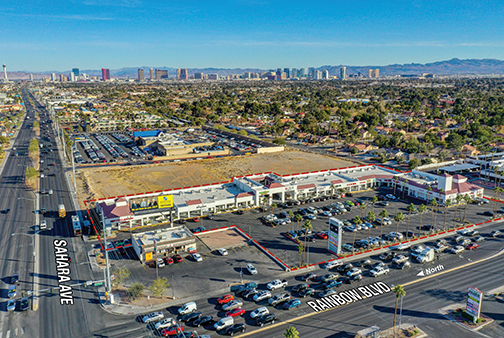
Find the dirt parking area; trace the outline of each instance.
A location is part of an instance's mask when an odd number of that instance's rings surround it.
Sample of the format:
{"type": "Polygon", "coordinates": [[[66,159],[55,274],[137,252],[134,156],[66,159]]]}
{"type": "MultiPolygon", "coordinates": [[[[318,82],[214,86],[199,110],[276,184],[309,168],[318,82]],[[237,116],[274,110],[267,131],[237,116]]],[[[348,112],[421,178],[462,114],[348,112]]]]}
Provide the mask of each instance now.
{"type": "Polygon", "coordinates": [[[220,248],[230,248],[232,247],[246,244],[246,240],[243,236],[239,234],[237,230],[233,229],[218,231],[205,233],[197,236],[208,248],[211,252],[220,248]]]}
{"type": "Polygon", "coordinates": [[[275,172],[279,174],[288,174],[344,167],[356,165],[350,162],[332,157],[312,153],[296,151],[287,151],[278,153],[208,159],[195,161],[122,167],[88,168],[79,169],[77,173],[77,179],[79,187],[79,200],[94,199],[182,187],[218,182],[227,181],[236,176],[267,172],[275,172]]]}

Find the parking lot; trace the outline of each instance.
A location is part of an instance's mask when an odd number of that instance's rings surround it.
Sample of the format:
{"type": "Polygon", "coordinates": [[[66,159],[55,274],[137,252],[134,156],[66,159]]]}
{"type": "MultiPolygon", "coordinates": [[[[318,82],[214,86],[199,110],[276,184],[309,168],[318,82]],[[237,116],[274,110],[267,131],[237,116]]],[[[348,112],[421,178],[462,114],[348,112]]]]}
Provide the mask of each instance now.
{"type": "MultiPolygon", "coordinates": [[[[386,209],[392,224],[383,227],[374,223],[372,228],[359,230],[354,232],[344,231],[342,243],[352,245],[355,236],[356,241],[371,237],[375,238],[397,231],[397,224],[394,220],[394,216],[399,212],[403,213],[405,220],[399,223],[398,232],[410,231],[418,236],[420,225],[432,225],[441,230],[453,226],[455,212],[459,218],[465,216],[466,221],[472,224],[486,221],[491,218],[482,214],[486,211],[491,211],[494,207],[493,203],[479,205],[473,204],[464,205],[450,207],[447,212],[445,221],[444,208],[435,209],[433,214],[430,207],[421,216],[419,212],[412,213],[408,227],[408,212],[407,208],[412,202],[417,209],[424,202],[410,198],[386,201],[388,205],[382,206],[376,203],[373,210],[371,200],[372,196],[384,195],[393,193],[393,189],[378,189],[373,191],[359,192],[350,197],[310,203],[284,208],[278,208],[264,212],[257,209],[245,211],[243,215],[235,213],[229,213],[215,216],[213,220],[203,218],[197,223],[188,221],[187,226],[191,229],[204,225],[208,229],[235,224],[241,228],[288,265],[292,267],[299,266],[298,244],[283,234],[291,230],[301,230],[305,220],[299,222],[299,227],[295,220],[288,224],[272,227],[264,223],[261,219],[263,215],[276,214],[292,210],[295,215],[298,209],[312,207],[321,207],[335,203],[359,199],[363,201],[365,205],[364,211],[358,206],[352,207],[350,211],[342,215],[332,216],[343,221],[351,221],[356,216],[362,217],[373,211],[377,220],[381,219],[379,215],[382,210],[386,209]]],[[[315,234],[328,230],[328,224],[329,216],[323,216],[316,214],[316,219],[311,220],[314,236],[314,242],[307,241],[307,263],[311,264],[325,261],[336,257],[328,252],[328,239],[318,239],[315,234]]],[[[421,230],[421,234],[428,234],[428,230],[421,230]]],[[[304,244],[304,236],[302,235],[298,237],[304,244]]],[[[460,221],[454,224],[461,225],[460,221]]]]}

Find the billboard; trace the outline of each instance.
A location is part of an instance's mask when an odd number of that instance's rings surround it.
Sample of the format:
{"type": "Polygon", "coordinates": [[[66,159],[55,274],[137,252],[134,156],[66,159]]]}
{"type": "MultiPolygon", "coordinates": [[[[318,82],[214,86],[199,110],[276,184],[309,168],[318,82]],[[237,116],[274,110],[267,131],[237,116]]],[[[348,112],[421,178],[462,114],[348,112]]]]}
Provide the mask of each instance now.
{"type": "Polygon", "coordinates": [[[329,220],[328,244],[328,250],[333,253],[336,254],[340,254],[341,252],[342,236],[342,232],[343,222],[333,217],[332,216],[329,220]]]}
{"type": "Polygon", "coordinates": [[[153,196],[133,198],[129,200],[130,206],[131,211],[147,210],[152,209],[164,208],[173,207],[173,195],[161,195],[159,196],[153,196]]]}
{"type": "Polygon", "coordinates": [[[483,293],[479,290],[478,289],[473,287],[469,287],[466,308],[466,312],[470,314],[474,317],[475,320],[480,317],[482,299],[483,297],[483,293]]]}

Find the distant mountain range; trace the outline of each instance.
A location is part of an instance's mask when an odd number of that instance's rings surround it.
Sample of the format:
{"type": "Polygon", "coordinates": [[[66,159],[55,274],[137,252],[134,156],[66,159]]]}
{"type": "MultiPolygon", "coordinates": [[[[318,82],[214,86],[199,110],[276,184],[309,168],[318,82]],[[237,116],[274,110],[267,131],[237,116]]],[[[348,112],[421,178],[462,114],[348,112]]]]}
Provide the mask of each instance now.
{"type": "MultiPolygon", "coordinates": [[[[340,68],[345,66],[349,75],[361,73],[367,77],[368,69],[380,69],[380,76],[405,75],[419,75],[425,73],[440,75],[465,75],[504,74],[504,61],[493,59],[469,59],[463,60],[455,58],[450,60],[423,64],[416,63],[404,64],[395,64],[383,66],[355,66],[345,65],[331,66],[329,65],[316,68],[320,70],[328,70],[330,75],[339,75],[340,68]]],[[[167,70],[171,79],[176,75],[176,68],[166,67],[143,67],[132,67],[116,69],[111,69],[111,77],[130,78],[136,79],[139,68],[144,69],[146,78],[149,78],[149,68],[167,70]]],[[[239,68],[232,69],[218,68],[188,68],[189,75],[198,72],[208,74],[218,74],[222,76],[228,75],[241,74],[248,71],[253,73],[268,71],[264,69],[248,68],[243,69],[239,68]]],[[[56,71],[37,72],[31,73],[35,79],[47,77],[52,73],[69,76],[70,70],[64,72],[56,71]]],[[[29,72],[22,71],[12,72],[7,71],[9,79],[29,79],[29,72]]],[[[91,76],[101,76],[101,69],[99,70],[80,70],[80,74],[85,73],[91,76]]]]}

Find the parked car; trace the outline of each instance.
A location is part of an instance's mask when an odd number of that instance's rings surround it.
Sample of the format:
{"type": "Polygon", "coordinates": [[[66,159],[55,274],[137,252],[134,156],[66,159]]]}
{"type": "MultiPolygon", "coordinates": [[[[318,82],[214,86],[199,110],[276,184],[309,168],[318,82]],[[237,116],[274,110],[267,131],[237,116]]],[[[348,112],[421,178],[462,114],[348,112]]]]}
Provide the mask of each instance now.
{"type": "Polygon", "coordinates": [[[7,310],[8,312],[13,311],[15,310],[16,306],[16,300],[14,299],[9,299],[7,302],[7,310]]]}
{"type": "Polygon", "coordinates": [[[348,277],[343,280],[344,283],[347,284],[352,284],[352,283],[361,281],[363,278],[364,277],[360,274],[356,274],[348,277]]]}
{"type": "Polygon", "coordinates": [[[229,294],[227,294],[222,297],[217,299],[217,303],[220,305],[226,304],[227,303],[235,299],[233,295],[229,294]]]}
{"type": "Polygon", "coordinates": [[[213,325],[215,321],[213,317],[214,316],[203,316],[193,322],[193,324],[194,326],[199,327],[207,325],[213,325]]]}
{"type": "Polygon", "coordinates": [[[264,325],[269,324],[274,324],[274,323],[277,319],[277,318],[274,313],[269,313],[262,316],[256,318],[256,325],[263,327],[264,325]]]}
{"type": "Polygon", "coordinates": [[[179,263],[183,262],[183,259],[181,255],[177,254],[178,255],[173,256],[173,258],[176,263],[179,263]]]}
{"type": "Polygon", "coordinates": [[[322,284],[322,288],[325,290],[327,289],[339,287],[342,283],[341,281],[337,280],[331,280],[327,282],[322,284]]]}
{"type": "Polygon", "coordinates": [[[465,250],[463,246],[459,245],[456,245],[458,246],[453,247],[450,251],[455,254],[457,254],[461,253],[465,250]]]}
{"type": "Polygon", "coordinates": [[[467,250],[473,250],[479,247],[479,244],[472,242],[474,243],[471,243],[464,248],[467,250]]]}
{"type": "Polygon", "coordinates": [[[200,318],[202,316],[202,312],[198,311],[193,311],[195,312],[188,313],[184,315],[179,318],[179,321],[186,322],[191,322],[195,320],[200,318]]]}
{"type": "Polygon", "coordinates": [[[255,310],[250,313],[250,317],[253,318],[264,316],[264,315],[269,314],[269,309],[266,307],[261,307],[255,310]]]}
{"type": "Polygon", "coordinates": [[[307,281],[312,279],[316,279],[318,276],[318,274],[314,273],[309,273],[307,274],[302,276],[301,278],[303,281],[307,281]]]}
{"type": "Polygon", "coordinates": [[[253,297],[253,298],[255,302],[259,302],[265,299],[268,299],[272,297],[272,295],[270,291],[261,291],[253,297]]]}
{"type": "Polygon", "coordinates": [[[259,293],[259,291],[255,289],[252,289],[247,291],[241,295],[244,299],[253,299],[254,296],[259,293]]]}
{"type": "Polygon", "coordinates": [[[228,255],[228,253],[226,249],[222,248],[221,248],[219,249],[218,250],[218,251],[220,255],[224,256],[228,255]]]}
{"type": "Polygon", "coordinates": [[[275,306],[281,303],[283,303],[289,301],[291,298],[291,296],[286,293],[281,293],[283,294],[278,294],[272,297],[268,300],[268,303],[273,306],[275,306]]]}
{"type": "Polygon", "coordinates": [[[161,320],[164,319],[164,314],[161,312],[154,312],[144,316],[142,319],[143,323],[148,323],[161,320]]]}
{"type": "Polygon", "coordinates": [[[240,332],[244,333],[246,330],[247,326],[243,323],[237,323],[225,329],[225,333],[232,336],[237,333],[240,332]]]}
{"type": "Polygon", "coordinates": [[[364,259],[354,264],[357,266],[362,267],[364,267],[372,264],[372,261],[369,259],[364,259]]]}
{"type": "Polygon", "coordinates": [[[286,279],[280,280],[281,279],[277,279],[267,284],[267,288],[272,291],[281,288],[285,288],[288,284],[288,283],[286,279]]]}
{"type": "Polygon", "coordinates": [[[372,277],[376,277],[380,276],[389,272],[389,269],[386,267],[382,267],[380,268],[376,268],[372,270],[369,272],[372,277]]]}
{"type": "Polygon", "coordinates": [[[298,293],[301,291],[310,287],[310,285],[306,283],[302,283],[297,285],[292,288],[292,291],[298,293]]]}
{"type": "Polygon", "coordinates": [[[491,237],[498,237],[502,234],[501,233],[499,230],[495,230],[493,231],[488,235],[491,237]]]}
{"type": "Polygon", "coordinates": [[[223,305],[222,308],[223,311],[228,311],[233,309],[236,308],[243,306],[243,302],[239,300],[235,299],[223,305]]]}
{"type": "Polygon", "coordinates": [[[258,272],[254,265],[250,263],[248,264],[247,264],[246,268],[248,272],[252,275],[254,275],[258,273],[258,272]]]}
{"type": "Polygon", "coordinates": [[[231,310],[227,312],[226,311],[226,316],[233,317],[241,316],[245,314],[246,311],[242,308],[240,307],[231,310]]]}
{"type": "Polygon", "coordinates": [[[316,290],[312,288],[308,288],[299,292],[298,295],[303,298],[314,295],[315,291],[316,290]]]}
{"type": "Polygon", "coordinates": [[[155,329],[158,330],[159,330],[170,327],[174,325],[176,325],[176,321],[172,318],[167,318],[160,321],[155,324],[155,329]]]}
{"type": "Polygon", "coordinates": [[[283,307],[284,309],[289,310],[293,308],[295,308],[301,305],[301,301],[298,299],[292,299],[283,305],[283,307]]]}

